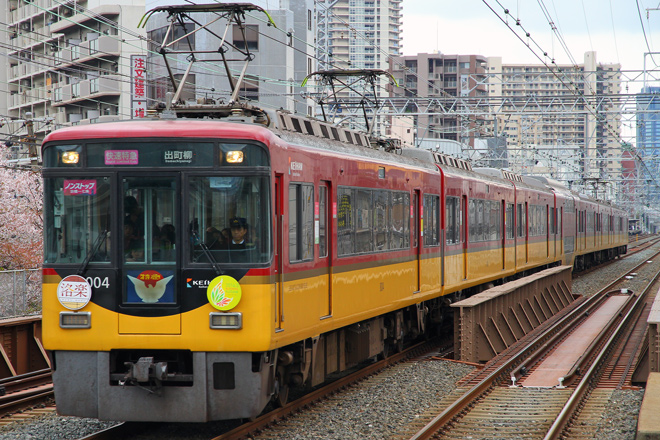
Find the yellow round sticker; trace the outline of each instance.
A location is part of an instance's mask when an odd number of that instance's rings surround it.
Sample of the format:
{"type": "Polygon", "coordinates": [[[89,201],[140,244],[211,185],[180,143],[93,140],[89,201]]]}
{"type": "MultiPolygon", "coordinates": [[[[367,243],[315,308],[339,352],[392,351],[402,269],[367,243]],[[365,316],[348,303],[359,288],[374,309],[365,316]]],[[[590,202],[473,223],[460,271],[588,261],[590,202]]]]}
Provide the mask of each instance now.
{"type": "Polygon", "coordinates": [[[217,277],[212,280],[207,288],[207,298],[210,304],[215,308],[222,311],[230,310],[237,306],[241,299],[242,292],[241,287],[237,280],[227,275],[223,275],[217,277]]]}

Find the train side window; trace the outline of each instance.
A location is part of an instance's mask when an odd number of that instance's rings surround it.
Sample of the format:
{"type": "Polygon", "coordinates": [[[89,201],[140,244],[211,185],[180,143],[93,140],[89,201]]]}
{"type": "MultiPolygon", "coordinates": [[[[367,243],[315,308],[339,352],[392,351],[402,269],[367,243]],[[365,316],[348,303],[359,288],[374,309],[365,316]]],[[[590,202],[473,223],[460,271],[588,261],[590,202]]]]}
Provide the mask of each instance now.
{"type": "Polygon", "coordinates": [[[354,189],[350,188],[338,188],[337,217],[337,252],[339,256],[349,255],[354,253],[354,197],[354,189]]]}
{"type": "Polygon", "coordinates": [[[515,237],[514,220],[514,205],[509,203],[506,206],[506,216],[505,220],[506,224],[506,239],[512,239],[515,237]]]}
{"type": "Polygon", "coordinates": [[[549,208],[550,214],[550,234],[556,234],[556,223],[555,210],[554,206],[549,208]]]}
{"type": "Polygon", "coordinates": [[[410,197],[408,193],[397,191],[371,190],[373,189],[339,187],[337,191],[337,253],[340,257],[356,254],[408,248],[410,244],[410,197]]]}
{"type": "Polygon", "coordinates": [[[382,190],[376,190],[373,195],[374,207],[374,234],[375,250],[378,251],[388,250],[390,242],[388,235],[388,220],[390,207],[389,198],[389,192],[382,190]]]}
{"type": "Polygon", "coordinates": [[[428,195],[424,194],[424,215],[423,232],[424,246],[437,246],[440,244],[439,203],[440,198],[436,195],[428,195]]]}
{"type": "Polygon", "coordinates": [[[477,218],[476,211],[475,200],[471,198],[468,202],[468,239],[470,243],[476,241],[477,218]]]}
{"type": "Polygon", "coordinates": [[[488,223],[491,214],[490,201],[477,199],[470,199],[469,202],[468,212],[469,218],[469,229],[468,234],[470,242],[476,242],[489,240],[490,234],[490,227],[488,223]]]}
{"type": "Polygon", "coordinates": [[[289,262],[299,262],[312,260],[314,255],[313,251],[314,247],[314,188],[312,184],[300,184],[296,183],[289,186],[289,262]]]}
{"type": "Polygon", "coordinates": [[[408,248],[410,244],[410,237],[409,233],[410,229],[410,197],[409,193],[397,191],[391,193],[391,203],[392,207],[390,212],[392,217],[390,223],[392,227],[390,239],[390,249],[401,249],[408,248]]]}
{"type": "Polygon", "coordinates": [[[485,228],[487,228],[487,234],[485,238],[488,240],[501,240],[501,206],[499,202],[495,201],[484,201],[486,207],[486,211],[484,214],[484,220],[485,228]]]}
{"type": "Polygon", "coordinates": [[[447,196],[445,204],[446,208],[446,243],[449,245],[461,243],[460,228],[460,199],[457,197],[447,196]]]}
{"type": "Polygon", "coordinates": [[[487,237],[486,238],[487,230],[487,225],[485,224],[484,209],[484,200],[475,200],[476,210],[476,221],[477,231],[476,229],[477,241],[485,241],[487,237]]]}
{"type": "Polygon", "coordinates": [[[518,237],[524,237],[526,230],[526,214],[524,209],[524,205],[522,203],[517,205],[517,233],[518,237]]]}
{"type": "Polygon", "coordinates": [[[357,189],[357,196],[356,217],[355,215],[356,223],[355,235],[356,245],[355,253],[365,253],[373,251],[374,240],[372,234],[373,214],[372,191],[367,189],[357,189]]]}

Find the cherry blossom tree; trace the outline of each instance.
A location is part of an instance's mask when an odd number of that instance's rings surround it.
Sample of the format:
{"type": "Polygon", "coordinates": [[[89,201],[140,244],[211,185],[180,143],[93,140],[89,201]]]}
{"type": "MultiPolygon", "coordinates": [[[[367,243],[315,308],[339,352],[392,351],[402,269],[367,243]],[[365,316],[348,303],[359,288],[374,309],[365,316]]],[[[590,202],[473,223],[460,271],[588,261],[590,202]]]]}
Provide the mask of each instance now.
{"type": "Polygon", "coordinates": [[[0,269],[29,269],[38,268],[42,265],[43,243],[43,221],[42,208],[43,184],[40,171],[17,166],[9,160],[11,149],[0,143],[0,269]]]}

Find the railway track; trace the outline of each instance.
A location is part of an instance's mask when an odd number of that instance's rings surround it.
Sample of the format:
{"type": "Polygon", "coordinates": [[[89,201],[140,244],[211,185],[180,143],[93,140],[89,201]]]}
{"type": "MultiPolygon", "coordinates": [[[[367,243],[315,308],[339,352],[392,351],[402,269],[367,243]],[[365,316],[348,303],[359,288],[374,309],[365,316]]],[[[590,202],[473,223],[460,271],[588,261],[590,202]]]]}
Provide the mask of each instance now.
{"type": "Polygon", "coordinates": [[[586,316],[596,315],[600,307],[608,302],[614,292],[624,295],[632,277],[627,273],[590,298],[581,298],[571,306],[571,311],[557,317],[556,321],[517,344],[491,361],[483,370],[469,378],[456,393],[456,398],[440,402],[438,407],[443,409],[429,422],[410,435],[410,439],[447,438],[498,439],[515,438],[546,439],[567,438],[592,438],[597,421],[604,412],[613,390],[629,387],[632,369],[642,343],[645,319],[658,287],[660,264],[649,264],[660,256],[657,254],[628,273],[636,273],[638,278],[648,280],[637,293],[629,293],[624,306],[614,312],[606,327],[589,343],[588,348],[573,365],[571,371],[553,386],[525,385],[525,377],[559,350],[560,342],[568,338],[573,327],[587,321],[586,316]]]}
{"type": "MultiPolygon", "coordinates": [[[[578,416],[578,425],[586,437],[592,419],[601,415],[614,389],[636,389],[630,385],[635,361],[640,348],[644,330],[643,325],[639,325],[629,332],[627,345],[618,348],[609,364],[604,367],[597,386],[591,393],[592,399],[583,404],[584,408],[578,416]]],[[[16,421],[22,421],[28,418],[54,412],[52,397],[52,388],[49,384],[49,372],[41,371],[33,374],[21,375],[10,379],[0,380],[0,387],[4,387],[7,397],[0,395],[0,414],[6,415],[0,420],[0,424],[6,424],[16,421]],[[26,387],[31,391],[20,391],[26,387]],[[42,401],[34,401],[31,396],[42,401]],[[23,394],[23,398],[17,398],[23,394]],[[39,379],[42,383],[38,384],[39,379]]],[[[139,423],[126,423],[88,438],[119,438],[142,431],[139,423]]],[[[506,379],[492,391],[493,398],[500,408],[507,395],[516,391],[508,388],[506,379]]],[[[530,420],[530,414],[523,414],[507,416],[501,414],[493,420],[494,425],[500,424],[503,430],[502,420],[506,417],[513,419],[519,417],[523,420],[530,420]]],[[[286,420],[287,415],[271,415],[271,420],[264,419],[260,421],[267,427],[286,420]]],[[[437,352],[435,356],[427,356],[430,360],[444,358],[451,356],[449,352],[437,352]]],[[[467,386],[473,386],[478,380],[473,376],[471,381],[462,383],[461,393],[465,393],[467,386]]],[[[640,240],[639,250],[645,249],[659,239],[644,241],[640,240]]],[[[449,406],[460,396],[453,394],[450,400],[443,399],[440,405],[449,406]]],[[[638,323],[645,323],[647,312],[642,312],[636,319],[638,323]]],[[[256,426],[255,428],[240,427],[247,432],[257,432],[265,428],[256,426]]],[[[225,434],[222,438],[245,438],[246,434],[238,434],[234,437],[228,436],[233,434],[225,434]]],[[[301,401],[299,405],[304,409],[312,404],[301,401]]],[[[534,405],[526,399],[534,394],[529,393],[524,400],[527,405],[534,405]]],[[[507,407],[507,411],[513,411],[517,406],[512,404],[507,407]]],[[[302,410],[292,407],[291,413],[302,410]]],[[[484,371],[492,370],[490,364],[484,371]]],[[[585,438],[578,435],[574,438],[585,438]]],[[[660,259],[656,256],[651,259],[660,259]]]]}
{"type": "Polygon", "coordinates": [[[53,387],[50,369],[44,369],[37,371],[4,379],[0,379],[0,417],[37,406],[42,406],[45,404],[52,404],[53,398],[53,387]]]}
{"type": "MultiPolygon", "coordinates": [[[[281,408],[275,409],[264,414],[253,421],[249,421],[231,430],[213,438],[213,440],[231,440],[253,438],[268,429],[286,430],[289,418],[303,411],[312,411],[315,406],[371,377],[379,374],[393,366],[413,360],[426,359],[439,359],[451,353],[450,343],[440,343],[436,339],[418,344],[401,352],[362,368],[309,393],[293,401],[281,408]]],[[[138,435],[150,426],[149,424],[137,423],[124,423],[86,437],[80,440],[106,440],[138,435]]]]}

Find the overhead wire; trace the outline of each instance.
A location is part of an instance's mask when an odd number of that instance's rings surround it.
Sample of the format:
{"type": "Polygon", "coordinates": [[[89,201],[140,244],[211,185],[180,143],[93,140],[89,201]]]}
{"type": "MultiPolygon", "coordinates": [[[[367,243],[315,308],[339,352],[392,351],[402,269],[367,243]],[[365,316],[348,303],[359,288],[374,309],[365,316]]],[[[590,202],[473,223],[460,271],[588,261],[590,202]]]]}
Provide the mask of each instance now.
{"type": "MultiPolygon", "coordinates": [[[[565,81],[559,76],[558,72],[550,68],[546,63],[532,48],[529,44],[524,41],[518,33],[513,30],[507,21],[500,16],[486,0],[482,0],[485,5],[506,25],[523,44],[530,49],[533,55],[549,68],[551,73],[557,77],[562,84],[566,85],[565,81]]],[[[599,116],[595,109],[591,106],[582,92],[575,87],[567,89],[572,92],[571,93],[579,95],[585,101],[585,107],[597,121],[602,121],[603,118],[599,116]]],[[[611,136],[614,139],[623,147],[627,143],[620,137],[619,133],[615,132],[609,123],[605,123],[605,128],[611,136]]],[[[655,183],[656,187],[660,188],[660,184],[654,175],[652,175],[643,159],[636,151],[634,155],[649,174],[652,179],[655,183]]],[[[495,1],[503,8],[505,15],[509,15],[509,10],[502,5],[499,0],[495,1]]],[[[520,27],[520,21],[518,18],[515,23],[520,27]]],[[[535,42],[536,46],[540,48],[540,46],[535,42]]],[[[526,37],[530,38],[529,32],[526,37]]],[[[543,56],[547,56],[546,51],[543,56]]],[[[551,63],[555,64],[553,59],[551,63]]]]}
{"type": "Polygon", "coordinates": [[[635,0],[641,27],[643,32],[644,38],[648,52],[650,55],[651,59],[655,65],[657,67],[659,66],[658,65],[653,56],[653,52],[650,47],[646,31],[642,17],[641,11],[639,3],[639,0],[635,0]]]}
{"type": "MultiPolygon", "coordinates": [[[[124,31],[148,44],[160,44],[160,42],[156,42],[150,39],[125,28],[108,19],[107,22],[112,27],[119,31],[124,31]]],[[[86,8],[84,8],[79,5],[76,7],[55,0],[60,5],[70,9],[75,12],[80,13],[93,20],[98,20],[95,13],[86,8]]],[[[142,51],[150,52],[154,55],[162,55],[157,52],[130,43],[124,39],[120,39],[114,36],[110,36],[123,44],[128,44],[142,51]]],[[[275,78],[265,78],[261,81],[273,83],[280,82],[286,85],[292,83],[288,81],[275,78]]],[[[226,74],[219,67],[218,70],[208,69],[205,65],[204,67],[200,66],[196,66],[202,70],[210,70],[211,73],[222,76],[226,74]]],[[[81,23],[76,23],[76,25],[93,31],[98,31],[81,23]]],[[[69,17],[65,17],[56,13],[48,12],[52,15],[71,21],[69,17]]],[[[193,84],[189,84],[190,88],[194,86],[193,84]]],[[[24,0],[29,4],[30,0],[24,0]]],[[[207,92],[211,92],[210,88],[207,92]]]]}
{"type": "MultiPolygon", "coordinates": [[[[366,38],[361,33],[356,31],[356,33],[358,36],[366,38]]],[[[367,41],[371,41],[373,44],[373,40],[367,39],[367,41]]],[[[127,42],[123,41],[121,42],[124,44],[127,42]]],[[[379,50],[382,51],[382,48],[379,47],[379,50]]],[[[348,27],[349,25],[344,22],[348,27]]],[[[387,54],[389,58],[389,56],[391,55],[387,54]]],[[[401,65],[400,63],[399,65],[401,65]]]]}

